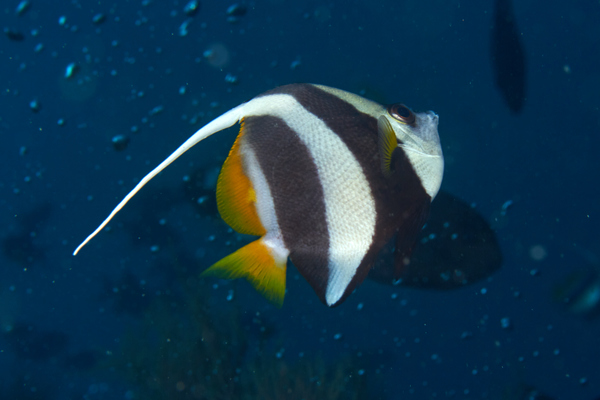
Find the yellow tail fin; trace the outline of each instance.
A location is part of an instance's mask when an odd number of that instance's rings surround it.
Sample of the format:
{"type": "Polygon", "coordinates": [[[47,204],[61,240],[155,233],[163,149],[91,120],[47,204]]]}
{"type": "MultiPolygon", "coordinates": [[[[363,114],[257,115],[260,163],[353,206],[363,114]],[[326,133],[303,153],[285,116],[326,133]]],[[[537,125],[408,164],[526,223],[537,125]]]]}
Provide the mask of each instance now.
{"type": "Polygon", "coordinates": [[[201,274],[202,277],[216,277],[224,279],[229,279],[246,278],[252,285],[255,289],[276,306],[281,307],[283,303],[285,293],[286,277],[286,267],[287,259],[282,259],[273,255],[272,251],[261,238],[245,246],[214,264],[201,274]]]}

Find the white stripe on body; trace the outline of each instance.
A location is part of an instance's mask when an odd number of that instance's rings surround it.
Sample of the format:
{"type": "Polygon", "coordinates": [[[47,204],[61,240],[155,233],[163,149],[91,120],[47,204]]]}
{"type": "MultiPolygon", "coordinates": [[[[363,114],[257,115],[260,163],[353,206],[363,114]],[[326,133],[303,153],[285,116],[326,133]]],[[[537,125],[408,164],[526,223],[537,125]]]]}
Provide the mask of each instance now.
{"type": "Polygon", "coordinates": [[[261,223],[267,232],[260,240],[271,250],[271,254],[274,258],[277,265],[286,265],[289,254],[289,250],[285,247],[280,228],[277,221],[272,195],[264,174],[256,158],[254,151],[246,146],[242,137],[240,152],[243,157],[246,172],[253,185],[256,195],[256,210],[261,223]]]}
{"type": "Polygon", "coordinates": [[[308,111],[289,94],[274,94],[253,99],[244,105],[243,112],[244,117],[264,115],[279,117],[293,130],[306,145],[315,163],[323,189],[330,245],[329,252],[329,277],[325,297],[328,306],[334,304],[341,298],[372,243],[376,221],[375,201],[368,182],[358,161],[339,136],[334,132],[320,119],[308,111]]]}

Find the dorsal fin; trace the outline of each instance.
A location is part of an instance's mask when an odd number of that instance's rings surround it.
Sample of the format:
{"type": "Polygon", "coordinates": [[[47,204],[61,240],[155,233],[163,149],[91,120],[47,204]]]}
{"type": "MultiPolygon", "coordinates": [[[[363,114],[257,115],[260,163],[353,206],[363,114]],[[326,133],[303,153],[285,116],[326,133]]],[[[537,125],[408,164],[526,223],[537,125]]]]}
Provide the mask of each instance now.
{"type": "Polygon", "coordinates": [[[105,220],[77,247],[73,253],[75,255],[95,236],[107,225],[110,221],[141,188],[176,159],[199,142],[211,135],[222,130],[232,126],[242,118],[244,113],[243,108],[248,103],[244,103],[228,111],[212,121],[200,129],[189,138],[168,157],[142,179],[125,197],[113,210],[105,220]]]}

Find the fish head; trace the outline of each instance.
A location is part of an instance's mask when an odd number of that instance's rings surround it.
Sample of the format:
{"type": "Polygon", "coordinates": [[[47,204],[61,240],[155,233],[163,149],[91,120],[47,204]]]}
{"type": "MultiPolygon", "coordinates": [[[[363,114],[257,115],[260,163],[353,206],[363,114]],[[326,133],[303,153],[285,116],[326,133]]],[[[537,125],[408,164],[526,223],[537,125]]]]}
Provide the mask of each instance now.
{"type": "Polygon", "coordinates": [[[433,199],[438,192],[442,181],[444,166],[443,155],[438,130],[439,116],[432,111],[415,113],[403,104],[393,104],[387,108],[386,117],[390,123],[398,141],[398,145],[410,160],[427,192],[433,199]]]}

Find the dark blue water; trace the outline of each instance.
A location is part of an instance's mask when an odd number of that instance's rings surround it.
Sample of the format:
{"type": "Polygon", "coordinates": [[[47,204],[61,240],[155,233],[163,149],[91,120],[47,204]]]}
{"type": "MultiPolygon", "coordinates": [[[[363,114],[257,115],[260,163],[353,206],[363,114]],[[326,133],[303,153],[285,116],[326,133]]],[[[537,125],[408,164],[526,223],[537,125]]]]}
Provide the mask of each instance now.
{"type": "MultiPolygon", "coordinates": [[[[521,1],[514,6],[527,61],[527,94],[521,114],[512,114],[495,86],[489,50],[493,2],[437,1],[259,1],[246,3],[248,13],[228,23],[227,2],[203,2],[196,16],[184,15],[185,1],[31,1],[29,9],[17,16],[17,0],[0,5],[0,26],[23,35],[22,41],[0,36],[0,152],[0,237],[4,242],[0,263],[0,391],[14,399],[224,398],[259,398],[248,380],[268,377],[283,387],[289,379],[353,389],[358,381],[368,398],[493,398],[517,398],[529,385],[559,399],[590,399],[600,395],[600,326],[598,320],[573,313],[552,295],[573,271],[598,268],[600,197],[600,146],[599,4],[521,1]],[[505,258],[502,269],[485,281],[451,292],[418,291],[366,282],[342,305],[332,310],[323,305],[293,267],[288,268],[288,291],[283,309],[274,308],[244,282],[197,281],[198,273],[248,240],[233,233],[209,208],[199,209],[185,194],[184,186],[195,171],[216,170],[224,160],[236,134],[235,128],[218,134],[194,148],[148,185],[76,258],[70,254],[135,184],[191,134],[218,115],[268,89],[293,82],[319,83],[362,94],[382,103],[402,102],[416,110],[433,110],[440,115],[440,132],[446,164],[443,188],[468,201],[494,225],[505,258]],[[315,367],[318,357],[343,374],[341,381],[315,367]],[[121,134],[130,140],[125,150],[116,151],[111,140],[121,134]],[[217,388],[227,386],[231,394],[216,398],[217,388]],[[69,63],[77,65],[71,77],[64,76],[69,63]],[[514,202],[503,216],[499,211],[507,200],[514,202]],[[180,25],[189,19],[186,36],[180,34],[180,25]],[[197,344],[212,337],[209,351],[197,344]],[[502,318],[510,318],[510,329],[501,327],[502,318]],[[310,373],[297,366],[303,363],[313,367],[310,373]],[[204,56],[212,48],[220,59],[204,56]],[[228,74],[237,78],[236,84],[225,81],[228,74]],[[209,388],[199,397],[201,381],[209,388]],[[99,13],[105,21],[93,23],[99,13]]],[[[302,398],[292,394],[272,398],[302,398]]]]}

